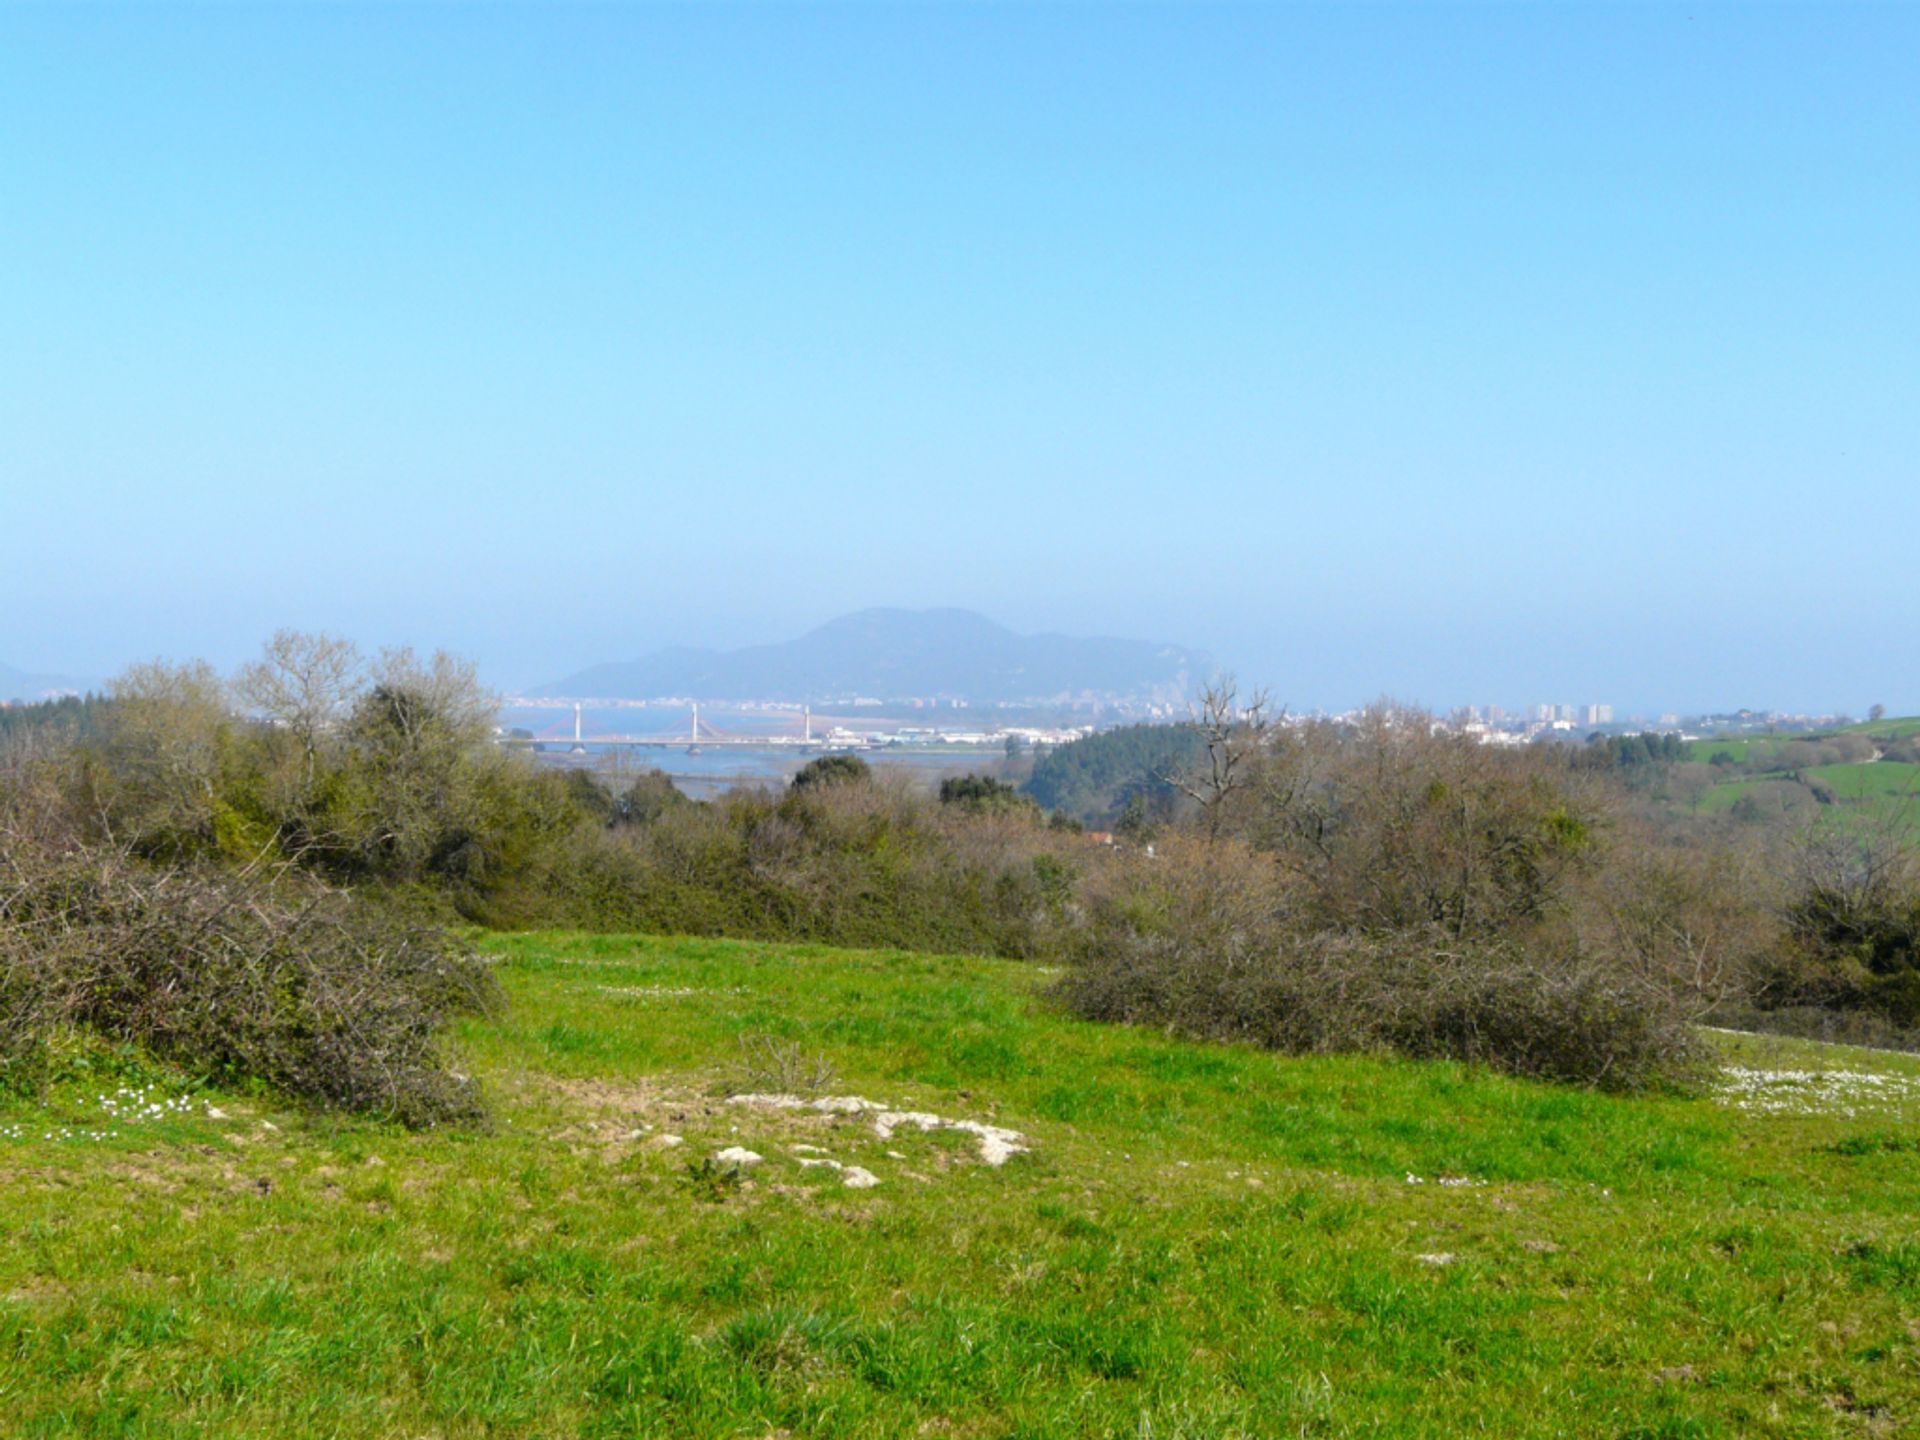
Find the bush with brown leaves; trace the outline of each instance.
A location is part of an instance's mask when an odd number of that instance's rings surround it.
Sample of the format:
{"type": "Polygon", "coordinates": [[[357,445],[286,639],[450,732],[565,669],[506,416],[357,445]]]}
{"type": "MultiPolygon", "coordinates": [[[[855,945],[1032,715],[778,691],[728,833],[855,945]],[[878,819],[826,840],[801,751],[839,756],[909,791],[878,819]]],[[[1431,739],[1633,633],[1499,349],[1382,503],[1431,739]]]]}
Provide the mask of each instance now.
{"type": "Polygon", "coordinates": [[[1277,858],[1237,843],[1169,839],[1107,872],[1091,890],[1076,961],[1055,992],[1073,1011],[1090,1019],[1153,1025],[1191,1036],[1241,1041],[1292,1053],[1380,1051],[1481,1063],[1515,1074],[1621,1090],[1687,1081],[1697,1073],[1702,1052],[1685,1007],[1671,988],[1613,957],[1540,935],[1531,947],[1500,937],[1456,935],[1440,924],[1344,931],[1317,925],[1311,884],[1289,879],[1277,858]]]}
{"type": "Polygon", "coordinates": [[[441,931],[415,927],[357,898],[295,875],[194,867],[156,868],[107,847],[49,848],[15,831],[0,834],[0,1079],[32,1086],[53,1038],[72,1028],[143,1047],[148,1053],[224,1082],[260,1081],[290,1096],[421,1126],[482,1118],[476,1085],[450,1067],[438,1034],[449,1016],[493,1009],[500,995],[490,970],[441,931]]]}

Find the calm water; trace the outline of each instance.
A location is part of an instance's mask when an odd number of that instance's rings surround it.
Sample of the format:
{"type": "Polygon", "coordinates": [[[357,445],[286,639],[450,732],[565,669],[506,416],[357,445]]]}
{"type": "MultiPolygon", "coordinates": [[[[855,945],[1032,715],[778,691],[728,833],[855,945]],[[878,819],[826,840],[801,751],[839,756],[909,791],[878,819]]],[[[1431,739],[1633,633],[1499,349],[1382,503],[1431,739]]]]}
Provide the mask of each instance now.
{"type": "MultiPolygon", "coordinates": [[[[670,774],[681,791],[703,799],[740,785],[782,785],[802,766],[826,751],[824,747],[806,751],[797,746],[704,745],[692,754],[686,745],[634,747],[605,744],[605,737],[649,738],[690,736],[692,715],[685,707],[587,707],[580,716],[585,755],[571,754],[575,718],[571,708],[507,707],[501,713],[501,725],[528,731],[546,748],[538,757],[544,765],[595,770],[617,785],[620,779],[654,767],[670,774]]],[[[891,748],[857,751],[869,763],[933,788],[947,775],[994,772],[1004,755],[996,748],[933,751],[891,748]]],[[[801,736],[803,718],[796,712],[735,711],[702,706],[702,731],[742,736],[801,736]]],[[[816,716],[816,735],[835,719],[816,716]]]]}
{"type": "MultiPolygon", "coordinates": [[[[661,738],[691,736],[692,711],[684,706],[589,707],[581,713],[581,731],[587,742],[599,737],[661,738]]],[[[741,711],[703,705],[701,712],[702,733],[718,732],[743,736],[802,736],[803,719],[798,711],[741,711]]],[[[499,714],[502,726],[527,730],[538,740],[573,740],[574,709],[507,706],[499,714]]],[[[816,727],[823,731],[828,721],[816,727]]]]}
{"type": "MultiPolygon", "coordinates": [[[[681,749],[595,747],[589,741],[586,755],[577,755],[558,745],[537,757],[545,765],[593,770],[619,789],[624,779],[654,767],[669,774],[678,788],[695,798],[706,798],[741,785],[783,786],[797,769],[826,751],[800,752],[797,748],[708,747],[693,755],[681,749]]],[[[930,789],[949,775],[993,772],[1003,757],[993,750],[971,754],[883,749],[857,752],[876,769],[903,774],[930,789]]]]}

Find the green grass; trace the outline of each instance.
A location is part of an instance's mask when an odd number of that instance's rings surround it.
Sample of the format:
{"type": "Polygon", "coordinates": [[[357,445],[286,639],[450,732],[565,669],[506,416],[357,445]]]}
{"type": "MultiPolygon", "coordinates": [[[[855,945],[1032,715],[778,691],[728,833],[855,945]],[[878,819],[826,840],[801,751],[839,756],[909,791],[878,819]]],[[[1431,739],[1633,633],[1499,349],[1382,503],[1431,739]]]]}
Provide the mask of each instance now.
{"type": "Polygon", "coordinates": [[[1869,801],[1885,799],[1908,803],[1920,796],[1920,764],[1894,761],[1880,761],[1875,763],[1837,764],[1811,767],[1803,774],[1824,780],[1842,801],[1869,801]]]}
{"type": "Polygon", "coordinates": [[[1753,735],[1735,738],[1710,737],[1686,742],[1687,759],[1709,763],[1716,754],[1724,754],[1737,763],[1745,764],[1751,759],[1777,757],[1789,743],[1800,741],[1815,742],[1842,734],[1866,734],[1883,740],[1920,734],[1920,717],[1890,717],[1877,721],[1866,721],[1836,729],[1768,735],[1753,735]]]}
{"type": "Polygon", "coordinates": [[[1784,742],[1763,737],[1755,739],[1718,739],[1712,738],[1690,741],[1686,745],[1686,759],[1699,762],[1711,762],[1716,755],[1724,755],[1734,763],[1745,765],[1753,754],[1773,755],[1783,746],[1784,742]]]}
{"type": "Polygon", "coordinates": [[[1895,760],[1810,766],[1796,776],[1785,771],[1733,772],[1702,793],[1695,808],[1703,814],[1728,813],[1745,797],[1754,797],[1766,812],[1806,812],[1805,801],[1812,797],[1801,781],[1820,780],[1830,788],[1837,803],[1821,807],[1814,817],[1824,824],[1869,827],[1891,824],[1920,827],[1920,765],[1895,760]],[[1786,802],[1800,800],[1798,807],[1786,802]]]}
{"type": "Polygon", "coordinates": [[[1888,717],[1881,720],[1861,722],[1845,728],[1848,732],[1866,733],[1879,737],[1894,736],[1899,737],[1920,734],[1920,717],[1888,717]]]}
{"type": "MultiPolygon", "coordinates": [[[[0,1426],[8,1436],[1247,1436],[1318,1435],[1814,1436],[1895,1434],[1920,1419],[1920,1101],[1859,1101],[1853,1113],[1743,1113],[1709,1096],[1620,1097],[1526,1083],[1459,1066],[1352,1057],[1292,1059],[1064,1019],[1037,998],[1034,969],[999,962],[723,942],[545,935],[493,939],[514,1008],[456,1037],[497,1104],[492,1132],[418,1134],[280,1108],[263,1096],[210,1095],[143,1125],[104,1120],[96,1097],[129,1079],[110,1057],[83,1056],[44,1109],[15,1102],[0,1120],[0,1426]],[[954,1132],[874,1134],[869,1122],[730,1105],[717,1092],[748,1035],[770,1035],[839,1069],[833,1090],[1018,1129],[1033,1148],[994,1169],[954,1132]],[[800,1144],[877,1174],[877,1188],[851,1189],[800,1144]],[[711,1160],[736,1143],[767,1158],[742,1172],[711,1160]]],[[[1920,1092],[1920,1059],[1717,1036],[1743,1065],[1866,1067],[1920,1092]]]]}

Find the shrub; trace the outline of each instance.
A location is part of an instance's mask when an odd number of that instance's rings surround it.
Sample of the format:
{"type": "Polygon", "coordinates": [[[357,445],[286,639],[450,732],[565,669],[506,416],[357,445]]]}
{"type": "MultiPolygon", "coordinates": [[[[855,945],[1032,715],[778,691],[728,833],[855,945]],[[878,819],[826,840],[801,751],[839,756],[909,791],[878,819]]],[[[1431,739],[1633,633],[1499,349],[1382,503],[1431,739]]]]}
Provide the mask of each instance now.
{"type": "Polygon", "coordinates": [[[1744,1001],[1751,991],[1754,973],[1780,945],[1783,929],[1777,910],[1777,887],[1765,854],[1736,832],[1704,844],[1696,832],[1662,836],[1643,829],[1624,836],[1618,853],[1583,879],[1574,903],[1571,928],[1583,953],[1606,956],[1643,981],[1679,998],[1692,1014],[1703,1016],[1744,1001]]]}
{"type": "Polygon", "coordinates": [[[1752,1005],[1733,1005],[1715,1012],[1714,1024],[1730,1030],[1775,1034],[1832,1043],[1920,1053],[1920,1027],[1900,1027],[1871,1012],[1816,1006],[1777,1006],[1765,1009],[1752,1005]]]}
{"type": "Polygon", "coordinates": [[[865,760],[853,754],[828,754],[807,763],[792,777],[791,788],[801,791],[834,785],[865,783],[872,779],[871,768],[865,760]]]}
{"type": "Polygon", "coordinates": [[[523,880],[491,897],[477,913],[488,923],[524,926],[551,924],[1017,956],[1053,954],[1068,920],[1076,867],[1070,856],[1100,848],[1044,824],[1030,805],[979,810],[964,804],[939,806],[899,785],[877,782],[810,785],[785,792],[734,791],[709,804],[684,803],[661,811],[648,823],[580,833],[523,880]]]}
{"type": "Polygon", "coordinates": [[[646,825],[669,811],[683,808],[694,803],[675,786],[670,776],[657,768],[651,768],[640,775],[623,791],[614,803],[612,822],[617,825],[646,825]]]}
{"type": "Polygon", "coordinates": [[[1284,901],[1270,859],[1229,844],[1196,849],[1183,841],[1136,863],[1129,875],[1097,900],[1081,953],[1055,993],[1075,1012],[1092,1019],[1158,1025],[1192,1036],[1241,1041],[1293,1053],[1378,1050],[1483,1063],[1515,1074],[1621,1089],[1688,1080],[1698,1067],[1700,1052],[1683,1010],[1669,992],[1616,965],[1574,950],[1535,957],[1506,942],[1459,938],[1438,927],[1368,934],[1307,929],[1284,901]]]}
{"type": "Polygon", "coordinates": [[[1350,729],[1315,726],[1272,747],[1255,777],[1240,831],[1298,877],[1315,928],[1372,932],[1434,927],[1461,938],[1512,935],[1546,918],[1560,906],[1569,882],[1602,861],[1610,790],[1606,773],[1550,748],[1504,753],[1464,735],[1433,733],[1427,715],[1381,707],[1350,729]]]}
{"type": "Polygon", "coordinates": [[[1764,969],[1756,998],[1768,1008],[1819,1007],[1872,1012],[1900,1029],[1920,1027],[1920,859],[1900,836],[1816,831],[1802,845],[1796,857],[1796,888],[1785,913],[1786,937],[1764,969]]]}
{"type": "Polygon", "coordinates": [[[938,791],[940,804],[959,807],[976,812],[1015,810],[1038,814],[1038,803],[1013,785],[993,777],[969,774],[962,776],[951,776],[942,780],[938,791]]]}
{"type": "Polygon", "coordinates": [[[12,834],[0,863],[0,1069],[15,1083],[34,1084],[52,1038],[74,1028],[141,1047],[155,1056],[225,1081],[257,1080],[293,1096],[421,1126],[481,1117],[475,1086],[449,1069],[436,1034],[448,1016],[491,1008],[499,997],[492,974],[441,931],[417,928],[362,900],[287,874],[264,880],[244,872],[197,867],[152,868],[100,847],[54,853],[12,834]]]}

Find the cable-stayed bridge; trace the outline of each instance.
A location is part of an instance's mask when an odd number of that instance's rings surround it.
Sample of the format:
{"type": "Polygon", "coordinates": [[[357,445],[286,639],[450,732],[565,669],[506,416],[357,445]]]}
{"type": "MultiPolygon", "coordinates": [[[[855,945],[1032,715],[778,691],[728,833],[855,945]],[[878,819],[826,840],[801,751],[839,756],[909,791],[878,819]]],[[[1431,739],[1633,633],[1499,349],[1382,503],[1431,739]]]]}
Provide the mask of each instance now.
{"type": "Polygon", "coordinates": [[[569,746],[578,751],[612,748],[677,748],[700,749],[711,747],[767,748],[776,747],[810,748],[826,743],[814,737],[810,707],[802,712],[800,733],[754,734],[719,726],[701,717],[698,702],[692,704],[689,726],[672,731],[638,734],[586,733],[583,705],[575,703],[571,735],[502,736],[500,743],[511,746],[569,746]]]}

